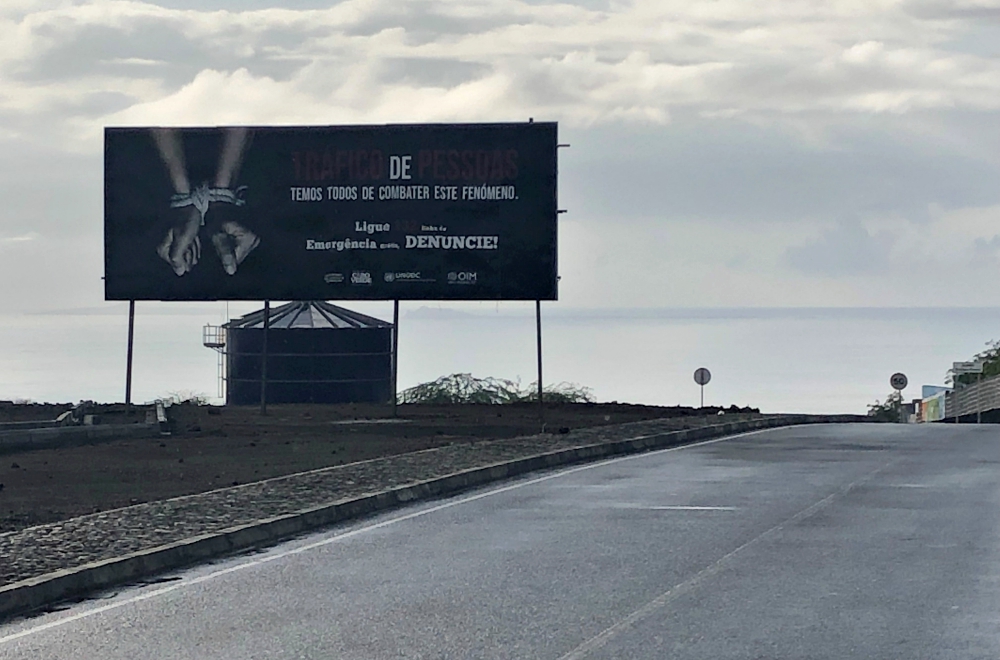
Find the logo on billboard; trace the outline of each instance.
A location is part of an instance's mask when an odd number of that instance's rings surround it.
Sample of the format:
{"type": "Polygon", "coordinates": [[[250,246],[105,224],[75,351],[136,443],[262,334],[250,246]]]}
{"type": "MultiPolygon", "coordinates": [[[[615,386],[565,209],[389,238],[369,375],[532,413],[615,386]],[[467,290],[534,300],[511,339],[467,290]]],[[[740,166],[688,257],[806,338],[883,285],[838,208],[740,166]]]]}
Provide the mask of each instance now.
{"type": "Polygon", "coordinates": [[[351,283],[355,285],[371,285],[373,282],[371,273],[366,271],[354,271],[351,275],[351,283]]]}
{"type": "Polygon", "coordinates": [[[384,280],[388,283],[399,282],[431,283],[435,281],[433,278],[427,278],[422,276],[421,272],[408,271],[410,272],[386,272],[384,275],[384,280]]]}
{"type": "Polygon", "coordinates": [[[342,283],[346,280],[342,273],[327,273],[324,277],[324,282],[329,284],[338,283],[342,283]]]}
{"type": "Polygon", "coordinates": [[[477,272],[449,272],[447,278],[449,284],[466,284],[464,285],[476,284],[477,280],[477,272]]]}

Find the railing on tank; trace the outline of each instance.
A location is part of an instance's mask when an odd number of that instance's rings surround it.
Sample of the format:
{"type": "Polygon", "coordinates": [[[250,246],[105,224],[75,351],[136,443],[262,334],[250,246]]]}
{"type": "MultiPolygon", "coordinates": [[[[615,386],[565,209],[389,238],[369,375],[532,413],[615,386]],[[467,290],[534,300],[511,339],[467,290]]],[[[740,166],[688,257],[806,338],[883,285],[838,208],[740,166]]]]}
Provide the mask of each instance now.
{"type": "Polygon", "coordinates": [[[214,349],[218,354],[217,372],[218,376],[218,397],[225,399],[226,393],[226,365],[225,360],[227,335],[226,334],[226,327],[207,324],[203,327],[203,346],[214,349]]]}

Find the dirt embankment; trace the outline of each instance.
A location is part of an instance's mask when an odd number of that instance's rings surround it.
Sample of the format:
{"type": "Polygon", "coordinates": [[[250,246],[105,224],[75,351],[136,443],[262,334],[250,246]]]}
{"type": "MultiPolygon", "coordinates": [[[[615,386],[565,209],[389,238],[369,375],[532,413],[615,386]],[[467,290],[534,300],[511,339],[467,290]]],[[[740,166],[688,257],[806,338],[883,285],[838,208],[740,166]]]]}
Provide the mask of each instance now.
{"type": "MultiPolygon", "coordinates": [[[[45,449],[0,455],[0,533],[103,510],[246,483],[297,472],[458,443],[467,443],[539,433],[541,426],[537,404],[512,405],[400,406],[395,419],[387,406],[273,405],[264,418],[256,407],[173,406],[170,411],[175,432],[169,437],[125,440],[61,449],[45,449]]],[[[719,410],[609,404],[567,404],[546,406],[544,418],[547,432],[662,418],[714,414],[719,410]]],[[[0,405],[0,422],[51,419],[72,406],[50,404],[0,405]]],[[[104,423],[139,421],[146,415],[144,409],[114,405],[95,408],[104,423]]],[[[725,412],[757,412],[732,408],[725,412]]]]}

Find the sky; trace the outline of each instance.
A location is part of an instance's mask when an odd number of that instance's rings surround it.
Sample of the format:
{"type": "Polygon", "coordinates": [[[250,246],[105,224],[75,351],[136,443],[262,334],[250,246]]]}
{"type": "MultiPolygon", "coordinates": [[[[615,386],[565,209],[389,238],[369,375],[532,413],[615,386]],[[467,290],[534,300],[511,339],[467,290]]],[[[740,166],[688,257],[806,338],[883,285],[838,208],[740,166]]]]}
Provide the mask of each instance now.
{"type": "Polygon", "coordinates": [[[5,0],[0,6],[0,270],[7,311],[96,306],[102,302],[102,128],[107,125],[326,124],[443,121],[559,121],[561,141],[573,145],[560,153],[560,264],[562,302],[573,307],[743,306],[979,306],[1000,304],[1000,176],[1000,2],[985,0],[932,1],[589,1],[576,3],[511,0],[349,0],[345,2],[237,0],[90,1],[5,0]]]}
{"type": "Polygon", "coordinates": [[[662,0],[551,2],[544,0],[149,0],[2,0],[0,8],[0,295],[4,314],[103,308],[102,130],[109,125],[311,124],[536,120],[559,122],[560,160],[560,303],[570,308],[1000,306],[1000,0],[662,0]]]}

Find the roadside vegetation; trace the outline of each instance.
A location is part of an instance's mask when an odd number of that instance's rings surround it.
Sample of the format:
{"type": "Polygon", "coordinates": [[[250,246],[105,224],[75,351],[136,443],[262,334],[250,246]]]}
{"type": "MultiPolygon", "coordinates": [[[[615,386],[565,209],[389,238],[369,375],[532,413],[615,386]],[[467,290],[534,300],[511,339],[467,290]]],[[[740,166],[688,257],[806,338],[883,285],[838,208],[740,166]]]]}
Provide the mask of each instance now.
{"type": "Polygon", "coordinates": [[[869,406],[868,415],[879,421],[899,422],[902,408],[902,398],[900,392],[894,392],[886,397],[885,401],[881,402],[877,400],[869,406]]]}
{"type": "MultiPolygon", "coordinates": [[[[408,404],[507,404],[537,401],[537,381],[522,389],[519,382],[496,378],[477,378],[469,373],[460,373],[447,376],[403,390],[399,395],[398,402],[408,404]]],[[[566,382],[543,387],[543,401],[554,403],[594,403],[594,398],[592,389],[566,382]]]]}
{"type": "MultiPolygon", "coordinates": [[[[988,349],[976,354],[970,361],[983,363],[983,372],[981,376],[982,379],[998,376],[1000,376],[1000,340],[992,340],[986,343],[988,349]]],[[[950,375],[948,382],[954,385],[969,385],[975,383],[980,377],[980,374],[967,373],[956,376],[950,375]]]]}

